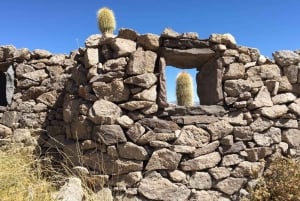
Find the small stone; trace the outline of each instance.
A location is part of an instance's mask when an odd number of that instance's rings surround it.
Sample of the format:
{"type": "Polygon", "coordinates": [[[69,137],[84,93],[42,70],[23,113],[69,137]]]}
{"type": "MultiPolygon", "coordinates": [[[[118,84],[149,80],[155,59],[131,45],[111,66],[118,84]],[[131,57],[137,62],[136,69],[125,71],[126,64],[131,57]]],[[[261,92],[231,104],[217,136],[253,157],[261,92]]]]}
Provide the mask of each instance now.
{"type": "Polygon", "coordinates": [[[275,105],[271,107],[264,107],[259,110],[259,113],[264,116],[271,119],[275,119],[278,118],[287,113],[288,109],[286,105],[275,105]]]}
{"type": "Polygon", "coordinates": [[[143,74],[131,77],[128,78],[124,80],[124,83],[129,84],[130,84],[142,87],[147,89],[154,85],[157,81],[157,78],[155,74],[151,73],[145,73],[143,74]]]}
{"type": "Polygon", "coordinates": [[[116,120],[118,124],[119,124],[123,127],[126,128],[130,128],[131,126],[132,124],[133,126],[134,121],[129,117],[126,115],[122,115],[122,116],[117,118],[116,120]]]}
{"type": "Polygon", "coordinates": [[[235,38],[229,33],[225,33],[227,34],[212,34],[209,39],[210,41],[215,43],[228,45],[230,47],[234,47],[236,46],[236,42],[235,38]]]}
{"type": "Polygon", "coordinates": [[[290,93],[282,93],[284,94],[279,94],[273,97],[272,100],[274,104],[283,104],[287,103],[292,102],[297,98],[294,94],[290,93]]]}
{"type": "Polygon", "coordinates": [[[243,159],[237,154],[230,154],[232,155],[227,155],[223,156],[221,163],[221,166],[229,166],[236,165],[243,161],[243,159]]]}
{"type": "Polygon", "coordinates": [[[175,153],[177,152],[173,152],[165,148],[164,148],[153,152],[153,153],[146,166],[146,170],[156,170],[160,169],[175,170],[177,167],[179,163],[181,158],[181,154],[175,153]]]}
{"type": "Polygon", "coordinates": [[[174,143],[176,145],[186,145],[196,147],[202,147],[208,143],[210,139],[210,136],[208,132],[204,130],[193,125],[187,125],[189,126],[184,126],[180,133],[179,137],[177,139],[174,143]]]}
{"type": "Polygon", "coordinates": [[[121,116],[121,110],[118,106],[111,102],[104,100],[97,100],[99,101],[94,102],[93,106],[90,108],[88,116],[90,120],[96,124],[113,124],[116,120],[117,118],[121,116]]]}
{"type": "Polygon", "coordinates": [[[222,120],[208,125],[207,128],[207,129],[210,133],[211,134],[211,138],[212,140],[216,140],[221,138],[232,133],[233,129],[233,125],[232,127],[227,121],[224,120],[222,120]]]}
{"type": "Polygon", "coordinates": [[[276,51],[273,53],[273,57],[274,57],[276,63],[277,63],[281,66],[287,66],[299,63],[300,61],[300,55],[295,53],[295,52],[288,50],[283,50],[281,51],[276,51]]]}
{"type": "Polygon", "coordinates": [[[152,73],[154,72],[155,64],[157,56],[154,52],[150,51],[146,51],[138,50],[137,51],[133,53],[129,61],[129,63],[127,69],[127,74],[132,75],[140,75],[146,73],[152,73]]]}
{"type": "Polygon", "coordinates": [[[283,131],[282,136],[282,141],[288,143],[289,147],[292,148],[299,148],[300,146],[300,131],[297,129],[289,129],[285,131],[283,131]]]}
{"type": "Polygon", "coordinates": [[[169,171],[168,173],[171,180],[175,182],[180,182],[185,183],[186,181],[187,175],[183,172],[179,170],[172,170],[174,171],[169,171]]]}
{"type": "Polygon", "coordinates": [[[226,178],[230,176],[230,170],[228,168],[222,167],[214,167],[216,168],[209,169],[209,173],[213,176],[214,179],[218,180],[226,178]]]}
{"type": "Polygon", "coordinates": [[[211,189],[212,185],[212,180],[210,175],[208,174],[210,173],[202,172],[196,172],[190,177],[189,182],[189,187],[202,190],[207,189],[205,190],[211,189]]]}
{"type": "Polygon", "coordinates": [[[196,158],[188,160],[184,162],[181,162],[181,167],[183,171],[198,171],[206,169],[215,167],[221,160],[221,157],[219,153],[217,152],[212,152],[212,153],[200,156],[196,158]]]}
{"type": "Polygon", "coordinates": [[[137,44],[143,46],[145,50],[149,50],[156,51],[159,47],[159,36],[154,34],[146,34],[138,36],[137,40],[137,44]]]}
{"type": "Polygon", "coordinates": [[[134,124],[127,130],[126,134],[133,142],[137,142],[140,137],[145,133],[145,129],[140,123],[136,123],[134,124]]]}
{"type": "Polygon", "coordinates": [[[228,195],[231,195],[240,190],[245,182],[246,182],[246,179],[244,178],[237,178],[229,177],[217,183],[215,187],[220,191],[228,195]]]}
{"type": "Polygon", "coordinates": [[[111,47],[113,50],[113,56],[114,58],[118,58],[124,56],[128,56],[135,51],[136,51],[136,42],[134,42],[134,41],[121,38],[113,38],[110,42],[111,47]]]}
{"type": "Polygon", "coordinates": [[[98,141],[98,142],[102,142],[106,145],[113,145],[119,143],[125,142],[127,141],[123,131],[121,127],[118,125],[100,125],[102,126],[98,126],[94,127],[93,131],[93,135],[94,139],[98,141]]]}
{"type": "Polygon", "coordinates": [[[211,143],[204,146],[200,148],[196,149],[192,155],[193,158],[203,155],[208,154],[213,152],[218,148],[220,143],[218,142],[220,141],[215,141],[211,143]]]}
{"type": "Polygon", "coordinates": [[[118,145],[118,149],[119,157],[127,159],[141,160],[145,160],[149,158],[148,153],[144,147],[133,144],[135,143],[130,142],[126,142],[126,143],[118,145]]]}

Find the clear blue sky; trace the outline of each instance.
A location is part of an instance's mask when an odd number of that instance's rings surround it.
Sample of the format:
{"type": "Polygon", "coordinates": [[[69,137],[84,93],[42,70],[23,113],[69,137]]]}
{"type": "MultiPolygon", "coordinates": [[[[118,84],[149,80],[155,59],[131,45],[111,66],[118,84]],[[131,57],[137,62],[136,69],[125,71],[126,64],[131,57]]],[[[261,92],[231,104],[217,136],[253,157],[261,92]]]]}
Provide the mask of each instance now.
{"type": "MultiPolygon", "coordinates": [[[[99,33],[97,26],[96,13],[99,8],[106,6],[114,10],[117,21],[117,29],[124,27],[134,29],[141,34],[148,33],[160,34],[165,27],[169,27],[180,33],[185,32],[197,32],[201,38],[208,38],[211,33],[232,33],[239,45],[243,45],[260,49],[261,53],[269,57],[276,50],[288,49],[292,50],[300,49],[300,0],[250,0],[246,1],[236,0],[211,0],[207,1],[193,0],[184,1],[180,0],[150,0],[146,1],[136,0],[90,0],[86,1],[72,0],[9,0],[1,2],[0,11],[1,26],[0,33],[0,45],[12,44],[18,48],[26,47],[32,50],[37,48],[49,50],[53,53],[68,53],[78,47],[77,40],[82,47],[88,35],[99,33]]],[[[175,78],[178,72],[169,68],[167,72],[168,87],[168,101],[175,101],[175,78]]]]}

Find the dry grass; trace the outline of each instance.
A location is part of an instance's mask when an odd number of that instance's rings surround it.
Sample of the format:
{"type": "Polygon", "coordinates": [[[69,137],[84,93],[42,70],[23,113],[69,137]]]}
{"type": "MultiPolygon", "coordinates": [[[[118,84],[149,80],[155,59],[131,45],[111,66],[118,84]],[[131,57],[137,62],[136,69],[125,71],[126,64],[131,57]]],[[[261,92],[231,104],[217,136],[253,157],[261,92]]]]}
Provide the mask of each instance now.
{"type": "Polygon", "coordinates": [[[250,190],[250,200],[253,201],[300,201],[300,162],[292,159],[288,158],[279,157],[272,161],[269,168],[265,173],[263,178],[260,179],[255,188],[250,190]]]}
{"type": "Polygon", "coordinates": [[[50,201],[52,195],[56,190],[54,185],[53,185],[42,176],[42,171],[41,167],[38,163],[37,159],[29,152],[21,149],[22,150],[12,150],[0,151],[0,195],[1,201],[50,201]]]}

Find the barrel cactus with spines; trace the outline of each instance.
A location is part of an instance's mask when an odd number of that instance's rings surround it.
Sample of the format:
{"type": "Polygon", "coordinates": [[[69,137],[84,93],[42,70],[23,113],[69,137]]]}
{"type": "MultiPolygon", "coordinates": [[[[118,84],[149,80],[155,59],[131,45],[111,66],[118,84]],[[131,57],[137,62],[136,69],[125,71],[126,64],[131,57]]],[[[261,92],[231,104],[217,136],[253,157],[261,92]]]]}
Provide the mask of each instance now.
{"type": "Polygon", "coordinates": [[[98,25],[100,31],[104,34],[106,33],[113,34],[114,31],[116,27],[116,23],[114,14],[112,10],[106,7],[102,7],[104,8],[99,9],[97,13],[98,25]]]}
{"type": "Polygon", "coordinates": [[[178,74],[176,81],[176,88],[177,104],[181,106],[192,106],[193,104],[193,83],[192,78],[190,74],[186,72],[182,72],[178,74]]]}

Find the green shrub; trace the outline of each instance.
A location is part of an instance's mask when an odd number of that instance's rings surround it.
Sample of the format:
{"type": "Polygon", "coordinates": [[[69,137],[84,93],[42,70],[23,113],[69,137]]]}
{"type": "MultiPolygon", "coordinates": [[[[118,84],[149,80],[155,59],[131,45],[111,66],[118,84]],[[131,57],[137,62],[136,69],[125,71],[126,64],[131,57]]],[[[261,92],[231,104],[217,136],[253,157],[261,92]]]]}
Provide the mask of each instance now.
{"type": "Polygon", "coordinates": [[[262,178],[258,182],[254,189],[250,189],[250,200],[253,201],[300,201],[300,163],[292,159],[288,158],[279,157],[272,161],[269,168],[265,172],[262,178]]]}
{"type": "Polygon", "coordinates": [[[193,104],[193,84],[191,75],[185,72],[182,72],[178,74],[176,81],[176,88],[177,104],[183,106],[192,106],[193,104]]]}
{"type": "Polygon", "coordinates": [[[102,7],[104,8],[99,9],[97,13],[98,23],[99,29],[104,35],[104,33],[108,33],[112,34],[114,31],[116,27],[116,23],[115,18],[113,11],[106,7],[102,7]]]}

